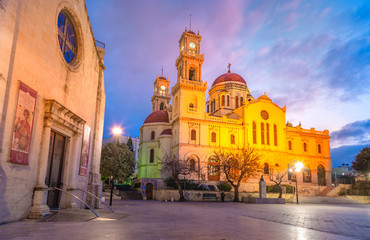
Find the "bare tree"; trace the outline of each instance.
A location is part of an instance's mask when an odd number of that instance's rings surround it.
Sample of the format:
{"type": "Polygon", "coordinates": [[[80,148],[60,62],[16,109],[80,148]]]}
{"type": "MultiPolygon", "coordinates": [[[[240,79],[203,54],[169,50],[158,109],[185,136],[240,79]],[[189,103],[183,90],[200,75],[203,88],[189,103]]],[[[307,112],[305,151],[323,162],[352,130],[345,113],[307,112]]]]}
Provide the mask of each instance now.
{"type": "Polygon", "coordinates": [[[260,162],[261,156],[254,147],[248,146],[244,148],[228,150],[228,151],[223,150],[215,151],[215,157],[219,164],[219,170],[224,173],[227,180],[231,185],[234,189],[235,193],[233,202],[239,202],[239,188],[242,180],[246,180],[252,176],[256,175],[262,168],[260,162]]]}
{"type": "Polygon", "coordinates": [[[195,168],[192,164],[190,159],[182,159],[175,155],[172,155],[168,154],[163,157],[161,161],[162,167],[161,171],[163,174],[167,174],[169,176],[174,179],[175,182],[180,195],[180,197],[179,201],[185,201],[183,191],[180,180],[180,177],[184,177],[196,172],[197,172],[197,168],[195,168]]]}
{"type": "Polygon", "coordinates": [[[272,174],[269,175],[269,179],[276,184],[274,185],[277,186],[279,190],[279,197],[277,198],[282,198],[282,190],[281,183],[288,172],[288,171],[287,169],[284,173],[280,173],[277,169],[277,173],[276,175],[272,174]]]}

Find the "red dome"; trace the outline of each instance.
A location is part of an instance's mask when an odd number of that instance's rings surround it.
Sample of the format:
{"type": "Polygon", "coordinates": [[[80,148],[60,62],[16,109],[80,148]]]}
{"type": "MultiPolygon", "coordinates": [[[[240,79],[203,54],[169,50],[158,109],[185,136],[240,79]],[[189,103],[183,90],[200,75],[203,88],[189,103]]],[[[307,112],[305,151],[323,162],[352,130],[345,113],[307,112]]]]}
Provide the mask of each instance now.
{"type": "Polygon", "coordinates": [[[192,31],[190,30],[186,33],[194,34],[194,35],[196,34],[192,31]]]}
{"type": "Polygon", "coordinates": [[[228,73],[223,74],[220,76],[213,82],[212,87],[219,83],[226,82],[237,82],[241,83],[246,84],[245,80],[239,75],[235,73],[228,72],[228,73]]]}
{"type": "Polygon", "coordinates": [[[159,110],[152,113],[145,119],[144,124],[146,123],[150,123],[161,122],[169,123],[169,119],[167,111],[163,111],[159,110]]]}
{"type": "Polygon", "coordinates": [[[158,78],[161,79],[167,80],[165,77],[161,76],[158,78]]]}
{"type": "Polygon", "coordinates": [[[172,135],[172,130],[170,129],[166,129],[162,131],[160,135],[172,135]]]}

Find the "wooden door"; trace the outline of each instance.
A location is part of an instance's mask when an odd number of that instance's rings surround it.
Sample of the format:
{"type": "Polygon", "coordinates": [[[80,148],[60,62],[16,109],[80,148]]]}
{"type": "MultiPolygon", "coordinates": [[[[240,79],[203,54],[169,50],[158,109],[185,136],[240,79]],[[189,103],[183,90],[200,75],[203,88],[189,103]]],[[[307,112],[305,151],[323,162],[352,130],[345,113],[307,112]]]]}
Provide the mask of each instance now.
{"type": "Polygon", "coordinates": [[[147,183],[146,186],[146,195],[148,200],[154,199],[153,198],[153,184],[151,183],[147,183]]]}
{"type": "MultiPolygon", "coordinates": [[[[65,141],[65,137],[59,134],[52,131],[51,133],[48,160],[48,166],[45,184],[49,187],[55,187],[62,188],[63,183],[62,182],[62,177],[64,158],[65,141]]],[[[49,190],[47,200],[47,204],[51,209],[59,207],[59,201],[60,191],[56,190],[49,190]]]]}

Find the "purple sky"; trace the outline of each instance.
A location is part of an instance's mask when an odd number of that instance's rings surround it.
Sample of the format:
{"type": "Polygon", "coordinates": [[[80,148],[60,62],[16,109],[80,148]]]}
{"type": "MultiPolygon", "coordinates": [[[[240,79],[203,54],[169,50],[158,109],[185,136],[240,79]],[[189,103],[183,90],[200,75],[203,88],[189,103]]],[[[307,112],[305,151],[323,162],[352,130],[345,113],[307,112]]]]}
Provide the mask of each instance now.
{"type": "Polygon", "coordinates": [[[139,129],[147,116],[152,112],[150,99],[153,93],[153,82],[161,72],[161,66],[164,66],[164,76],[169,77],[172,87],[176,81],[175,61],[179,53],[178,41],[185,27],[189,27],[189,14],[192,13],[192,30],[202,36],[201,51],[205,56],[203,67],[203,81],[207,81],[209,86],[220,75],[227,71],[227,65],[230,61],[232,72],[239,73],[246,81],[253,96],[258,97],[265,92],[275,102],[282,106],[287,106],[287,120],[296,125],[301,121],[304,128],[314,127],[318,130],[328,129],[332,138],[332,148],[348,145],[370,145],[370,1],[324,1],[320,0],[306,1],[267,1],[225,0],[180,1],[104,0],[86,0],[89,15],[96,40],[106,43],[105,69],[106,107],[104,138],[110,137],[110,128],[117,123],[123,126],[125,133],[131,136],[139,136],[139,129]]]}

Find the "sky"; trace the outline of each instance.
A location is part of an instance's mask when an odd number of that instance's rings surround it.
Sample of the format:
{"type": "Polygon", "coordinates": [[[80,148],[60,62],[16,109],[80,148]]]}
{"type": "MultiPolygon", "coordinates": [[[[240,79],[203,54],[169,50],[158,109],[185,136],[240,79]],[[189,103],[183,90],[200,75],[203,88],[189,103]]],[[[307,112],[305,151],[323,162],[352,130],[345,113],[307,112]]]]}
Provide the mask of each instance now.
{"type": "MultiPolygon", "coordinates": [[[[328,129],[330,133],[332,150],[353,146],[357,146],[356,151],[362,146],[370,145],[370,1],[314,0],[310,1],[298,0],[287,1],[237,0],[188,0],[184,1],[162,0],[85,0],[95,38],[106,44],[105,65],[105,83],[106,99],[104,133],[104,138],[110,138],[112,126],[119,125],[124,128],[124,134],[134,137],[139,136],[139,130],[145,119],[151,112],[151,99],[154,89],[153,83],[164,67],[163,75],[171,81],[170,87],[174,86],[177,77],[175,61],[179,54],[179,40],[185,27],[190,28],[190,13],[191,15],[191,30],[202,35],[201,50],[205,58],[202,70],[202,79],[210,87],[216,78],[227,71],[227,64],[231,63],[231,71],[239,74],[245,79],[252,95],[257,98],[265,92],[279,107],[287,106],[286,120],[297,126],[300,121],[303,128],[328,129]]],[[[342,161],[349,163],[353,160],[348,157],[332,164],[337,165],[342,161]]]]}

